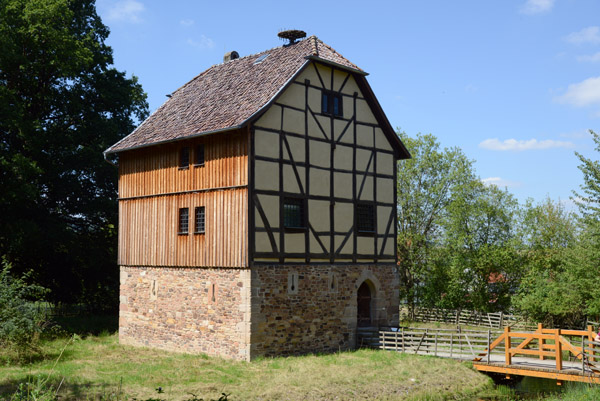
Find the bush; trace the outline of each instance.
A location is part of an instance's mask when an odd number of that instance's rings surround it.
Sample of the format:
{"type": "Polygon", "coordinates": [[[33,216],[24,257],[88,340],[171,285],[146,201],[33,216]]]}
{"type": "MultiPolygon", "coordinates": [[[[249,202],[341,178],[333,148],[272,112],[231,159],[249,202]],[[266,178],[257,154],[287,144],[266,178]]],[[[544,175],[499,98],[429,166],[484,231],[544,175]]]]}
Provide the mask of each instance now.
{"type": "Polygon", "coordinates": [[[44,288],[37,285],[33,285],[26,282],[27,276],[18,278],[11,275],[10,270],[11,266],[4,258],[2,261],[2,270],[0,270],[0,347],[16,346],[18,350],[22,351],[28,349],[34,349],[36,341],[42,331],[45,324],[45,316],[36,307],[35,302],[40,300],[46,292],[44,288]]]}

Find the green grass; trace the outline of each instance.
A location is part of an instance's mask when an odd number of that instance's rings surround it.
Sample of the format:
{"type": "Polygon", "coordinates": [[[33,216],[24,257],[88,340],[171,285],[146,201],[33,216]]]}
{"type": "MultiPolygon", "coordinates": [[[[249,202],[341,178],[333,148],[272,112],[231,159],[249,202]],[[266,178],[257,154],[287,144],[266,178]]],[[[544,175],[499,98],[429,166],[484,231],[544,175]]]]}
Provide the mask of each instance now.
{"type": "Polygon", "coordinates": [[[600,385],[593,385],[578,383],[565,383],[565,388],[563,393],[547,396],[543,401],[596,401],[600,400],[600,385]]]}
{"type": "Polygon", "coordinates": [[[430,400],[461,399],[491,388],[491,380],[456,361],[382,351],[364,350],[332,354],[260,359],[252,362],[239,362],[204,356],[172,353],[146,348],[137,348],[119,345],[116,335],[100,335],[77,339],[65,347],[67,340],[61,339],[43,342],[42,347],[44,357],[29,364],[20,366],[8,365],[0,367],[0,393],[5,397],[13,393],[20,382],[50,375],[50,381],[55,386],[64,379],[59,392],[61,399],[91,399],[103,394],[117,393],[122,384],[122,398],[181,400],[190,399],[192,393],[199,398],[216,399],[222,392],[230,394],[229,400],[347,400],[353,399],[370,400],[430,400]],[[158,395],[155,390],[158,386],[164,388],[164,394],[158,395]],[[64,352],[56,363],[63,348],[64,352]]]}

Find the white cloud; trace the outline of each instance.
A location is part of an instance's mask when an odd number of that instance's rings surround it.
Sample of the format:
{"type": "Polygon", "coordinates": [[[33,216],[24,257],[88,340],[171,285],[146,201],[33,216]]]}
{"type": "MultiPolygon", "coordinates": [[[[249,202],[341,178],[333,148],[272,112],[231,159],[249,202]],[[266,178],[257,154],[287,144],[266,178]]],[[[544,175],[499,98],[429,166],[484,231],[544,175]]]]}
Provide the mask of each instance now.
{"type": "Polygon", "coordinates": [[[194,25],[195,21],[191,19],[184,19],[180,21],[180,25],[187,27],[190,26],[194,25]]]}
{"type": "Polygon", "coordinates": [[[107,12],[107,19],[111,21],[122,21],[134,23],[139,23],[143,21],[140,15],[145,9],[145,7],[142,3],[135,0],[121,0],[123,1],[118,1],[109,6],[107,12]]]}
{"type": "Polygon", "coordinates": [[[592,55],[587,55],[577,56],[577,61],[582,62],[590,62],[594,63],[596,62],[600,62],[600,52],[599,52],[592,55]]]}
{"type": "Polygon", "coordinates": [[[600,76],[589,78],[579,83],[569,85],[565,93],[561,96],[555,97],[555,100],[561,103],[565,103],[573,105],[577,107],[582,107],[595,104],[600,104],[600,76]]]}
{"type": "Polygon", "coordinates": [[[521,185],[521,183],[508,180],[504,179],[500,177],[487,177],[489,178],[482,179],[483,184],[488,186],[493,185],[494,185],[500,188],[511,187],[517,187],[521,185]]]}
{"type": "Polygon", "coordinates": [[[204,35],[201,35],[198,41],[190,38],[187,41],[188,44],[194,47],[202,49],[211,49],[215,47],[215,44],[213,40],[209,38],[204,35]]]}
{"type": "Polygon", "coordinates": [[[565,37],[565,41],[578,45],[587,43],[596,44],[600,43],[600,27],[596,26],[592,26],[585,28],[580,31],[571,33],[565,37]]]}
{"type": "Polygon", "coordinates": [[[520,8],[520,13],[530,15],[543,13],[548,12],[554,7],[555,0],[527,0],[520,8]]]}
{"type": "Polygon", "coordinates": [[[574,147],[574,143],[566,141],[546,140],[539,141],[536,139],[523,140],[509,139],[501,141],[496,138],[491,139],[487,139],[480,143],[478,147],[485,149],[499,151],[516,151],[537,150],[541,150],[553,148],[570,148],[574,147]]]}

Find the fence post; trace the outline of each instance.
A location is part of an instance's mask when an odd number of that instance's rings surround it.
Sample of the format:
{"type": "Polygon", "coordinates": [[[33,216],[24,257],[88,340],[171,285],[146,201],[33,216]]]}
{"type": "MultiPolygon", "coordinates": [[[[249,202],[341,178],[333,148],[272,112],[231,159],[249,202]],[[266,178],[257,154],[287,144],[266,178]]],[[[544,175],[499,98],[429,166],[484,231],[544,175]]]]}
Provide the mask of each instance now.
{"type": "Polygon", "coordinates": [[[488,365],[490,362],[490,358],[491,350],[490,351],[491,343],[491,330],[488,330],[487,343],[487,361],[488,365]]]}
{"type": "Polygon", "coordinates": [[[560,371],[561,369],[562,371],[562,345],[560,339],[560,334],[561,330],[556,328],[555,333],[555,339],[556,359],[556,369],[560,371]]]}
{"type": "Polygon", "coordinates": [[[581,354],[582,366],[582,374],[585,374],[585,357],[586,359],[585,352],[585,336],[582,335],[582,350],[581,354]]]}
{"type": "MultiPolygon", "coordinates": [[[[540,337],[538,340],[540,353],[540,360],[544,360],[545,358],[543,354],[545,339],[540,337]]],[[[542,323],[538,323],[538,327],[537,330],[540,334],[540,336],[543,334],[543,330],[542,323]]]]}
{"type": "Polygon", "coordinates": [[[453,354],[453,333],[451,333],[450,338],[451,342],[450,347],[450,358],[452,358],[453,354]]]}
{"type": "Polygon", "coordinates": [[[397,353],[398,349],[398,333],[396,330],[395,335],[395,350],[397,353]]]}
{"type": "Polygon", "coordinates": [[[438,341],[438,337],[439,331],[436,331],[435,336],[435,349],[434,354],[437,358],[438,341]]]}
{"type": "Polygon", "coordinates": [[[504,325],[503,319],[504,317],[503,318],[503,313],[501,310],[500,315],[499,327],[498,328],[502,329],[504,325]]]}
{"type": "MultiPolygon", "coordinates": [[[[588,334],[588,340],[593,341],[594,339],[593,333],[594,333],[592,324],[587,326],[588,334]]],[[[591,356],[594,356],[595,354],[594,350],[595,346],[593,343],[591,344],[590,345],[590,351],[589,351],[591,356]]]]}
{"type": "Polygon", "coordinates": [[[510,350],[511,346],[510,330],[510,326],[508,326],[504,328],[505,343],[505,363],[510,366],[512,362],[510,350]]]}
{"type": "Polygon", "coordinates": [[[405,352],[405,339],[404,328],[403,326],[401,334],[402,340],[402,352],[405,352]]]}

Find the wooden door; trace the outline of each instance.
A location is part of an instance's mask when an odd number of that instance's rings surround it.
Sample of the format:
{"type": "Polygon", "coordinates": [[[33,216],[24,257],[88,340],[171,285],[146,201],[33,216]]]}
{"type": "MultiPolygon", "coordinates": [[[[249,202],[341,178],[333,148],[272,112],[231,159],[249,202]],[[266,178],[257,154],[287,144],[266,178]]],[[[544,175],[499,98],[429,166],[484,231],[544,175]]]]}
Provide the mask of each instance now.
{"type": "Polygon", "coordinates": [[[359,288],[357,294],[357,305],[358,309],[357,314],[357,321],[358,327],[367,327],[371,325],[371,291],[367,283],[363,282],[359,288]]]}

